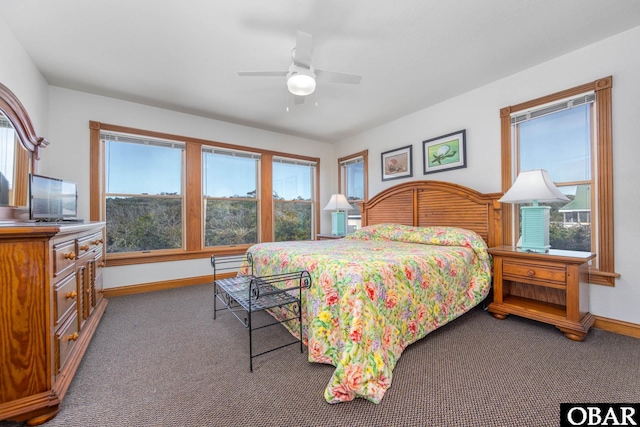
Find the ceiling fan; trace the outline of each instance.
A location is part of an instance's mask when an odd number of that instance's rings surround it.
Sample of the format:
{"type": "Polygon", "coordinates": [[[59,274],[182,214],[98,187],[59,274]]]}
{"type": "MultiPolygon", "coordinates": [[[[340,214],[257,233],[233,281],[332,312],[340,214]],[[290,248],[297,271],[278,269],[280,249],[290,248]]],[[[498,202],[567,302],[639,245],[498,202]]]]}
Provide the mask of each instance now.
{"type": "Polygon", "coordinates": [[[298,30],[297,35],[296,45],[292,52],[292,62],[288,70],[278,71],[242,71],[238,72],[238,76],[276,76],[285,77],[287,87],[290,93],[295,96],[295,104],[303,104],[305,96],[312,94],[316,88],[316,79],[333,83],[359,84],[362,77],[357,75],[339,72],[316,69],[311,65],[311,59],[313,47],[313,38],[311,34],[298,30]]]}

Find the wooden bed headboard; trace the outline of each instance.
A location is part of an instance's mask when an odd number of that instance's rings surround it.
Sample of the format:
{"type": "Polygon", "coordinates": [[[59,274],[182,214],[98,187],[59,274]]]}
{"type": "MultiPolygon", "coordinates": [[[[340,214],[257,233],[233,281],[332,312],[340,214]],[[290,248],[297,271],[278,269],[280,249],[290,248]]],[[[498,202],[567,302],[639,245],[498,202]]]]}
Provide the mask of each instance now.
{"type": "Polygon", "coordinates": [[[384,223],[393,223],[417,226],[455,226],[472,230],[479,234],[487,243],[489,247],[503,245],[501,203],[497,201],[503,193],[495,193],[483,194],[464,186],[447,182],[428,180],[408,182],[386,189],[368,201],[361,204],[362,226],[384,223]]]}

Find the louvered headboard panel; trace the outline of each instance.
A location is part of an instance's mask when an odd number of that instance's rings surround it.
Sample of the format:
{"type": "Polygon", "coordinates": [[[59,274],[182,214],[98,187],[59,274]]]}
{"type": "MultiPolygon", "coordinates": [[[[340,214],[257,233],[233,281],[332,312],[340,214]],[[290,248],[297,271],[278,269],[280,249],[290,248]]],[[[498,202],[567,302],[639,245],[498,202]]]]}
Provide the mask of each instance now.
{"type": "Polygon", "coordinates": [[[414,181],[395,186],[383,191],[369,201],[362,204],[362,226],[383,223],[395,223],[420,226],[455,226],[473,230],[483,237],[489,246],[502,245],[502,226],[501,205],[497,200],[503,195],[499,193],[483,194],[464,186],[440,181],[414,181]]]}

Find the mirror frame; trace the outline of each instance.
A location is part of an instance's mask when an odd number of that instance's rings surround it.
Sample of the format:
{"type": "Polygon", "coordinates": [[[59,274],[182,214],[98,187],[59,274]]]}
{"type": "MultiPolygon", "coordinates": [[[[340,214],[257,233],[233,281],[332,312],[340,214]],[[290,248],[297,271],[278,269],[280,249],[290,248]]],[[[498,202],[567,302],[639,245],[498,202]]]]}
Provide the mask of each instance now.
{"type": "Polygon", "coordinates": [[[24,148],[33,153],[31,168],[35,171],[36,161],[40,159],[40,153],[41,149],[49,145],[49,141],[42,137],[37,137],[30,118],[24,107],[17,97],[4,84],[0,83],[0,109],[12,123],[24,148]]]}
{"type": "MultiPolygon", "coordinates": [[[[0,83],[0,110],[12,124],[17,134],[21,144],[27,151],[31,153],[30,160],[30,171],[37,174],[37,161],[40,159],[41,149],[49,145],[49,141],[42,137],[37,136],[30,118],[26,110],[22,104],[12,91],[7,88],[4,84],[0,83]]],[[[19,207],[12,207],[0,207],[0,220],[13,218],[14,211],[21,209],[19,207]]]]}

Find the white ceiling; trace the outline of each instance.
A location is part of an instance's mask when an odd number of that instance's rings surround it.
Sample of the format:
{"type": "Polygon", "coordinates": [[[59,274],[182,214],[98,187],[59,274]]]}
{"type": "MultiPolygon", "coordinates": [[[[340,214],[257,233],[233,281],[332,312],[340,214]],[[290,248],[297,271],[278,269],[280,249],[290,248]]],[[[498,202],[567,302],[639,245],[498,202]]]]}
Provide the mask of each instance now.
{"type": "Polygon", "coordinates": [[[0,0],[0,18],[5,20],[49,84],[332,143],[346,138],[618,33],[640,25],[640,0],[187,0],[0,0]],[[356,86],[319,81],[315,97],[286,113],[288,94],[283,77],[239,77],[236,71],[288,69],[298,29],[314,35],[313,67],[362,75],[362,83],[356,86]]]}

